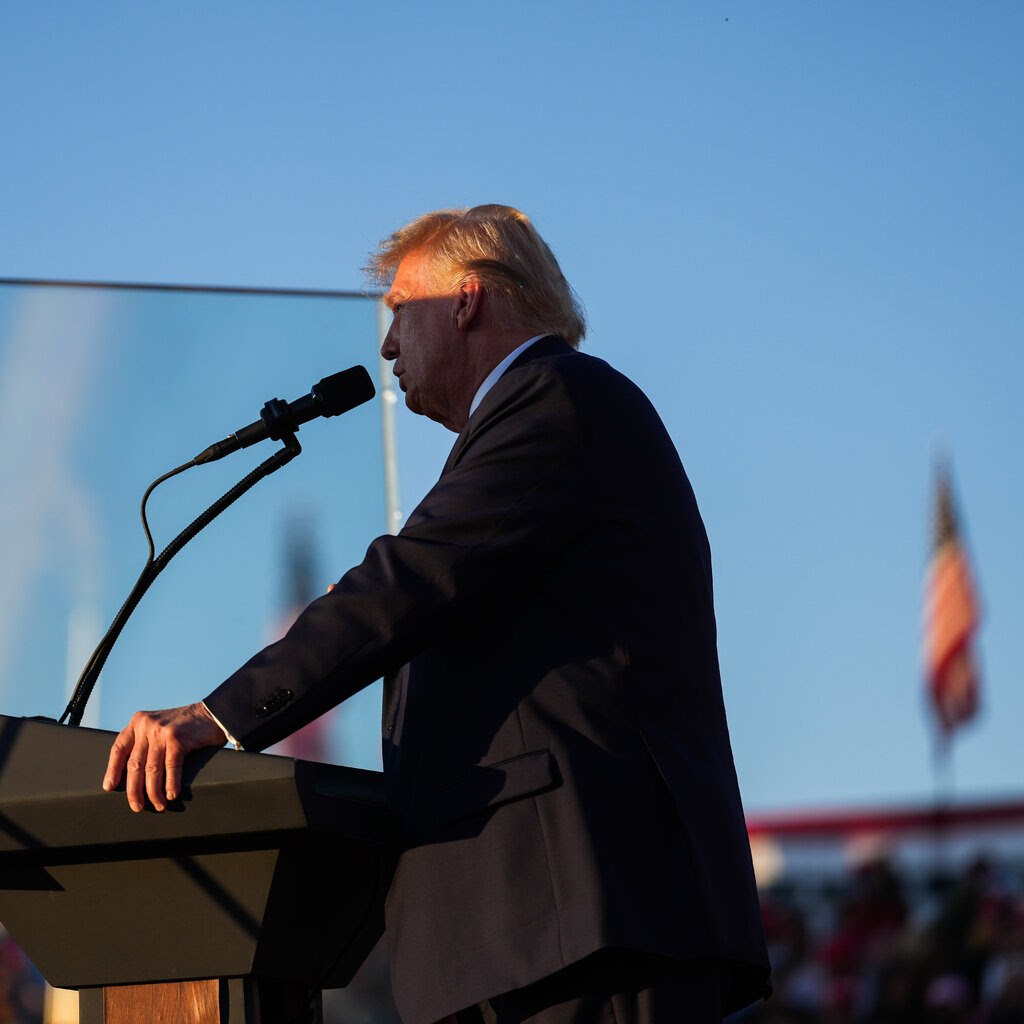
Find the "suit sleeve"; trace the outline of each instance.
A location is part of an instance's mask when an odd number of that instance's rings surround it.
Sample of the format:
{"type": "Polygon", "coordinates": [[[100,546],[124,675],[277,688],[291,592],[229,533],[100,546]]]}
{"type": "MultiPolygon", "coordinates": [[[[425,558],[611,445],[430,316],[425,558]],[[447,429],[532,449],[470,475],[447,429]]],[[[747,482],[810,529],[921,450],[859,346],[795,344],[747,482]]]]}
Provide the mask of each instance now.
{"type": "Polygon", "coordinates": [[[580,525],[585,476],[580,420],[562,377],[548,366],[531,364],[507,374],[497,383],[456,443],[445,471],[397,536],[382,536],[371,544],[362,563],[350,570],[330,593],[309,605],[281,641],[261,651],[204,700],[211,712],[246,749],[259,750],[279,740],[381,676],[393,672],[449,629],[467,628],[473,617],[495,613],[504,593],[539,571],[567,545],[580,525]]]}

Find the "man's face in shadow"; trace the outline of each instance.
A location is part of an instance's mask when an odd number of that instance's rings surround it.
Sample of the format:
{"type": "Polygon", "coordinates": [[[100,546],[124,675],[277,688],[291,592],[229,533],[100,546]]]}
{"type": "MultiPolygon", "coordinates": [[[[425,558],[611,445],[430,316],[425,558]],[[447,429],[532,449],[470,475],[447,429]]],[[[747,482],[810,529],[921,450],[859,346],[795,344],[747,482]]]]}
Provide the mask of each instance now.
{"type": "Polygon", "coordinates": [[[386,299],[394,318],[381,349],[383,357],[394,362],[393,371],[406,398],[406,404],[411,411],[427,416],[458,432],[464,425],[474,386],[466,359],[464,331],[460,329],[460,308],[463,299],[459,292],[447,295],[433,282],[428,258],[414,251],[401,260],[386,299]]]}

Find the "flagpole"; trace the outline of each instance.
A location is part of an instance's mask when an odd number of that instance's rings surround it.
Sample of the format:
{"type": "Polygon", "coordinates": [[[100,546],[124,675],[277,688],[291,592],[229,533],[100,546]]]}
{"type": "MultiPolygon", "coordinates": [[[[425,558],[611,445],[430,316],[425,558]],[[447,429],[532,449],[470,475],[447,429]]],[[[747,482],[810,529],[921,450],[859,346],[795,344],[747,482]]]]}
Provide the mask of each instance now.
{"type": "Polygon", "coordinates": [[[972,648],[981,616],[968,554],[961,533],[953,492],[950,458],[946,452],[933,443],[934,498],[931,551],[925,584],[924,607],[924,664],[926,684],[933,724],[934,827],[933,831],[935,870],[940,877],[944,872],[946,828],[954,798],[954,770],[952,744],[955,732],[977,715],[980,696],[980,677],[972,648]]]}
{"type": "Polygon", "coordinates": [[[946,852],[946,828],[954,797],[954,766],[951,735],[936,723],[933,729],[932,760],[934,793],[933,800],[932,851],[933,871],[936,881],[944,881],[948,868],[946,852]]]}

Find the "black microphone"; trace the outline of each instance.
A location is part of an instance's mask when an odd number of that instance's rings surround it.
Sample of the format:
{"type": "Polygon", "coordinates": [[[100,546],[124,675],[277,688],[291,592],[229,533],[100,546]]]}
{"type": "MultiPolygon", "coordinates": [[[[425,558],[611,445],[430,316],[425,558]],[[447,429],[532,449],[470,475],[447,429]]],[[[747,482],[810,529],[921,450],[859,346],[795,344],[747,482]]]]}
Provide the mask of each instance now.
{"type": "Polygon", "coordinates": [[[323,379],[312,387],[310,393],[290,403],[275,398],[265,403],[260,419],[242,428],[225,439],[210,446],[192,460],[194,466],[219,459],[233,452],[267,438],[281,440],[284,435],[296,432],[300,424],[321,416],[327,417],[341,414],[374,398],[375,390],[371,379],[364,366],[355,366],[323,379]]]}

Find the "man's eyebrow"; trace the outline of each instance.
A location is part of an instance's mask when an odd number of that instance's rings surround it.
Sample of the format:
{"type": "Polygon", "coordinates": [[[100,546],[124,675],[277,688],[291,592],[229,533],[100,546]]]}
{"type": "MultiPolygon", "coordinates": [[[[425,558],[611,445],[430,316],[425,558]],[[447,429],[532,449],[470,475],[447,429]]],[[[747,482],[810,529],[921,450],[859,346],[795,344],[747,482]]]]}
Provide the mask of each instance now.
{"type": "Polygon", "coordinates": [[[391,289],[386,295],[384,300],[389,309],[393,310],[395,306],[407,300],[407,296],[404,292],[391,289]]]}

